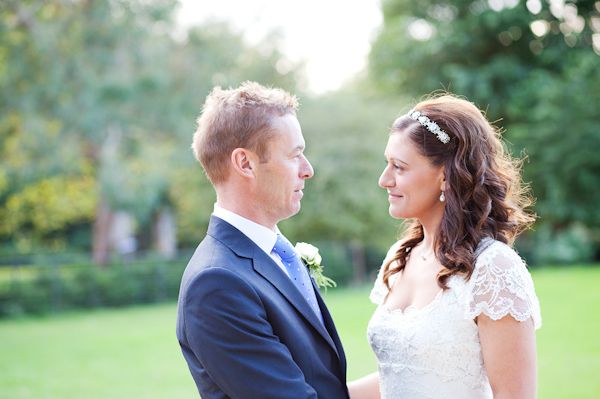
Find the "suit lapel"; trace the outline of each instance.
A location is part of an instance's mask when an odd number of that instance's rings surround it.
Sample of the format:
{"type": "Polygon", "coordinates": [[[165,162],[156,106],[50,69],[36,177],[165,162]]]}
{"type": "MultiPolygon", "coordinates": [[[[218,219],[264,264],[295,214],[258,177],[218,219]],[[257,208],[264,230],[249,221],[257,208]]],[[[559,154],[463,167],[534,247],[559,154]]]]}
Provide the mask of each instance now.
{"type": "Polygon", "coordinates": [[[333,319],[316,285],[316,282],[311,278],[312,283],[316,293],[318,303],[322,313],[326,328],[329,333],[329,335],[334,343],[334,349],[336,349],[336,353],[340,361],[341,372],[345,379],[346,373],[346,360],[341,341],[337,333],[334,323],[333,319]]]}
{"type": "MultiPolygon", "coordinates": [[[[318,317],[298,289],[286,274],[280,268],[271,257],[266,254],[259,248],[253,259],[255,271],[272,284],[299,312],[328,342],[337,354],[338,350],[330,335],[318,317]]],[[[324,306],[317,289],[316,293],[320,307],[322,310],[324,306]]]]}
{"type": "MultiPolygon", "coordinates": [[[[291,280],[273,259],[256,245],[253,241],[230,224],[215,216],[211,216],[207,234],[212,236],[232,250],[236,255],[253,260],[254,270],[277,289],[319,333],[330,345],[341,359],[337,346],[330,335],[308,303],[291,280]]],[[[317,299],[327,326],[334,331],[333,322],[329,313],[312,278],[312,283],[316,293],[317,299]]]]}

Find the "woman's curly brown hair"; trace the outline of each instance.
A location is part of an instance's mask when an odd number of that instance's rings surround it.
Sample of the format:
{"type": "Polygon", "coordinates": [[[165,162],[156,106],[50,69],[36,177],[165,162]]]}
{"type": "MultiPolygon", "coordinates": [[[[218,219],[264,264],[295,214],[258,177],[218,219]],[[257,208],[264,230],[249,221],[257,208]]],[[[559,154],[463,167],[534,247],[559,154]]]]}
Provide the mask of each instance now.
{"type": "MultiPolygon", "coordinates": [[[[390,135],[404,131],[421,154],[427,157],[435,167],[445,165],[446,179],[446,207],[434,243],[436,257],[445,268],[437,275],[439,287],[447,289],[446,282],[449,275],[460,274],[470,278],[473,272],[475,250],[482,239],[488,237],[512,246],[517,235],[530,226],[536,216],[525,208],[534,204],[528,186],[523,184],[520,172],[522,160],[512,159],[500,137],[502,132],[490,124],[482,112],[473,103],[448,93],[432,96],[418,104],[415,109],[435,122],[450,136],[451,140],[445,144],[418,122],[407,115],[399,117],[393,124],[390,135]]],[[[400,247],[392,258],[384,266],[383,281],[389,290],[389,277],[403,269],[411,250],[424,239],[423,226],[415,219],[404,232],[400,247]]]]}

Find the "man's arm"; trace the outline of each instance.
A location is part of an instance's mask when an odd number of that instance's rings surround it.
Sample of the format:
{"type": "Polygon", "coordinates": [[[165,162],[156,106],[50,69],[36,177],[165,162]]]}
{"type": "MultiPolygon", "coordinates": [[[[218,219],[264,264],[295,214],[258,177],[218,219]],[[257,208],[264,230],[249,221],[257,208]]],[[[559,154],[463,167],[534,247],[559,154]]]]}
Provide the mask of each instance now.
{"type": "Polygon", "coordinates": [[[189,286],[184,305],[184,313],[187,339],[191,349],[204,366],[211,379],[231,398],[292,399],[318,398],[312,387],[307,384],[303,373],[294,361],[287,347],[275,336],[260,298],[252,286],[239,276],[229,270],[217,268],[211,268],[200,273],[189,286]]]}

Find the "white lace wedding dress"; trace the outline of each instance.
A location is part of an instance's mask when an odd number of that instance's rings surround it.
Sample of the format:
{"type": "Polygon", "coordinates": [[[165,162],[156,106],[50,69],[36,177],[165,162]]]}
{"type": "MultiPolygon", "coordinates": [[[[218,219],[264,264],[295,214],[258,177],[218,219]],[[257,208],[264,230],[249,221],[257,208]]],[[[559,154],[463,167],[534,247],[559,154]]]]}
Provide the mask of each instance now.
{"type": "MultiPolygon", "coordinates": [[[[449,290],[439,292],[433,301],[421,310],[410,306],[404,310],[388,311],[384,302],[388,293],[380,272],[369,298],[378,306],[368,325],[367,338],[377,358],[382,399],[466,399],[493,398],[483,361],[477,325],[473,319],[483,313],[495,321],[509,314],[519,321],[524,321],[532,316],[536,330],[542,326],[539,304],[530,274],[522,260],[509,246],[491,239],[484,239],[477,248],[474,273],[467,283],[462,276],[452,276],[448,281],[449,290]]],[[[388,257],[392,256],[399,246],[399,242],[390,249],[388,257]]],[[[393,284],[394,275],[389,281],[393,284]]]]}

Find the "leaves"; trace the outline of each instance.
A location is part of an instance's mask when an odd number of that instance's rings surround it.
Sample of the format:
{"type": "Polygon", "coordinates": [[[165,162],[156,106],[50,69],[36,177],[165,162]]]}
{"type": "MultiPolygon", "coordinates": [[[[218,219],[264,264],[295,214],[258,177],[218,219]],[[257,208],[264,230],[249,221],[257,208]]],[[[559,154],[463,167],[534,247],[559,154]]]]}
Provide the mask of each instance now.
{"type": "Polygon", "coordinates": [[[442,88],[466,97],[487,112],[488,119],[505,129],[504,138],[509,142],[515,156],[528,155],[524,168],[524,181],[530,181],[537,203],[535,210],[541,217],[538,223],[557,230],[568,229],[569,225],[583,226],[591,231],[600,228],[600,217],[596,207],[600,200],[600,166],[597,151],[600,146],[600,114],[597,110],[600,99],[600,47],[592,42],[599,29],[600,11],[595,1],[553,3],[544,1],[510,2],[496,2],[460,0],[449,3],[444,0],[411,3],[400,0],[386,0],[384,4],[384,28],[373,44],[369,60],[370,78],[381,93],[412,96],[416,99],[442,88]],[[414,30],[418,26],[429,28],[429,38],[414,30]]]}
{"type": "MultiPolygon", "coordinates": [[[[193,203],[195,190],[184,186],[192,180],[191,175],[202,176],[189,149],[197,117],[206,96],[215,84],[236,85],[243,80],[254,79],[293,90],[298,66],[290,61],[286,73],[278,73],[276,63],[285,58],[277,49],[277,34],[267,38],[257,47],[250,46],[226,24],[214,22],[174,35],[173,13],[177,0],[105,0],[66,2],[59,0],[6,0],[0,7],[0,157],[3,161],[0,170],[0,212],[8,218],[0,233],[0,240],[12,240],[18,236],[36,237],[43,242],[58,236],[67,237],[69,229],[78,228],[80,223],[91,223],[90,209],[99,202],[110,205],[111,211],[124,210],[134,215],[140,226],[146,226],[160,207],[193,203]],[[81,198],[55,198],[79,184],[81,198]],[[260,51],[259,46],[270,47],[270,51],[260,51]],[[40,221],[33,216],[45,215],[40,221]]],[[[202,230],[202,223],[187,213],[185,234],[202,230]]],[[[195,208],[187,206],[177,212],[181,220],[183,211],[195,212],[195,208]]]]}

